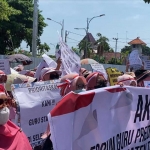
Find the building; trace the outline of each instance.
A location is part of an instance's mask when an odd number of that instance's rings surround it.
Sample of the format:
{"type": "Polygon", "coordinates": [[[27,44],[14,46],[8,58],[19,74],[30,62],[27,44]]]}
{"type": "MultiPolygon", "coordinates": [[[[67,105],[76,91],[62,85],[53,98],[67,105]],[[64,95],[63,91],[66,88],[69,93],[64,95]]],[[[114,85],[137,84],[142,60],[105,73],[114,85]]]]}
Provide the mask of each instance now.
{"type": "Polygon", "coordinates": [[[138,50],[139,51],[139,55],[142,55],[142,45],[146,45],[146,43],[142,41],[138,36],[137,38],[129,42],[128,44],[131,45],[132,49],[131,48],[132,52],[134,50],[138,50]]]}

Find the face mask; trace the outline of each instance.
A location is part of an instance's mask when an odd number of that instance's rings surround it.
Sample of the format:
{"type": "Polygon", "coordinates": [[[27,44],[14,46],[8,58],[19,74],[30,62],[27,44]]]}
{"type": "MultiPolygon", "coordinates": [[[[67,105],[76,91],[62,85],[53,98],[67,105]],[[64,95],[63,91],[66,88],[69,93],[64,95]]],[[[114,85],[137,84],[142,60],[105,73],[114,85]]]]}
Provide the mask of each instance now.
{"type": "Polygon", "coordinates": [[[3,107],[5,108],[0,109],[0,125],[4,125],[9,119],[10,112],[8,108],[7,107],[3,107]]]}
{"type": "Polygon", "coordinates": [[[73,92],[78,93],[86,91],[86,89],[79,89],[81,90],[76,90],[73,92]]]}

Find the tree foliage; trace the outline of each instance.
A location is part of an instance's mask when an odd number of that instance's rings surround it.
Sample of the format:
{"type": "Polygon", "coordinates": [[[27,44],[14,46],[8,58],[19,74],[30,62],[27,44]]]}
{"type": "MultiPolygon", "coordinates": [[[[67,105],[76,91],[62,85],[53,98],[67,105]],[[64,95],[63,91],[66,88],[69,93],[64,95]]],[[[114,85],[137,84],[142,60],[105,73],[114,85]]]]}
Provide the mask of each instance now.
{"type": "MultiPolygon", "coordinates": [[[[0,54],[5,54],[7,49],[7,51],[12,51],[16,48],[20,47],[21,42],[24,41],[26,42],[29,47],[30,45],[30,50],[31,52],[32,44],[32,37],[33,19],[33,5],[32,0],[6,0],[9,6],[15,9],[20,11],[21,13],[17,15],[12,14],[9,18],[9,21],[3,20],[0,21],[0,54]]],[[[44,22],[44,19],[39,10],[38,23],[38,36],[39,40],[38,39],[38,44],[40,44],[40,38],[39,38],[42,34],[43,32],[43,28],[47,26],[46,25],[44,22]]]]}
{"type": "Polygon", "coordinates": [[[97,43],[99,45],[98,48],[99,49],[103,52],[100,53],[107,52],[114,52],[114,50],[110,47],[108,41],[109,43],[109,39],[101,34],[102,33],[97,33],[98,38],[97,43]]]}
{"type": "Polygon", "coordinates": [[[21,14],[21,11],[17,10],[12,7],[10,7],[8,3],[7,4],[6,0],[0,0],[0,21],[3,20],[4,20],[8,21],[10,16],[13,15],[21,14]]]}
{"type": "Polygon", "coordinates": [[[150,0],[144,0],[145,3],[150,3],[150,0]]]}
{"type": "Polygon", "coordinates": [[[44,53],[49,51],[50,49],[50,47],[45,43],[43,44],[39,44],[38,49],[37,47],[38,53],[39,55],[40,53],[40,55],[44,53]]]}

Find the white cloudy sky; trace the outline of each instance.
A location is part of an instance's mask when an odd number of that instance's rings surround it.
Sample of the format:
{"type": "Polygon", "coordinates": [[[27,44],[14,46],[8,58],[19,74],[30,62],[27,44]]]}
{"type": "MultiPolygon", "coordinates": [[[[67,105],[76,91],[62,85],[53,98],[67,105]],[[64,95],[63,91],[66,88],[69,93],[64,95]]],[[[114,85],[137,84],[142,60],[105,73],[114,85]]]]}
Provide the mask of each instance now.
{"type": "MultiPolygon", "coordinates": [[[[91,17],[100,15],[101,14],[105,14],[105,16],[98,18],[93,19],[90,24],[89,32],[92,33],[95,38],[97,38],[96,35],[99,31],[103,35],[109,38],[110,42],[109,43],[112,48],[115,48],[115,41],[111,38],[116,38],[118,34],[118,51],[126,45],[126,42],[130,41],[138,36],[145,42],[150,46],[150,4],[145,4],[143,0],[39,0],[39,9],[42,10],[42,14],[45,18],[45,22],[49,25],[44,29],[43,35],[41,37],[41,41],[46,43],[50,45],[51,49],[50,53],[54,53],[54,46],[49,43],[56,45],[58,41],[58,35],[57,31],[60,32],[61,26],[58,24],[48,20],[46,18],[50,18],[60,23],[64,18],[64,30],[70,31],[81,35],[85,35],[85,30],[76,30],[73,28],[86,28],[86,19],[91,17]]],[[[68,36],[67,42],[70,47],[76,47],[77,43],[84,37],[70,33],[68,36]]],[[[25,43],[23,43],[22,46],[23,49],[26,49],[25,43]]]]}

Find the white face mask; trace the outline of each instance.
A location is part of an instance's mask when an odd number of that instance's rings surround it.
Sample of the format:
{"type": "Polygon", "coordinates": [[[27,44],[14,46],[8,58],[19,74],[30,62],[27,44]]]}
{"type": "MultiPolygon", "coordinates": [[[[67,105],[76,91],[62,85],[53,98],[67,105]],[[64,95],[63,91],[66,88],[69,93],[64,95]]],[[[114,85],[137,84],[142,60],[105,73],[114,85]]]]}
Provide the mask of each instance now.
{"type": "Polygon", "coordinates": [[[0,109],[0,125],[4,125],[9,119],[10,111],[7,107],[3,107],[5,108],[0,109]]]}

